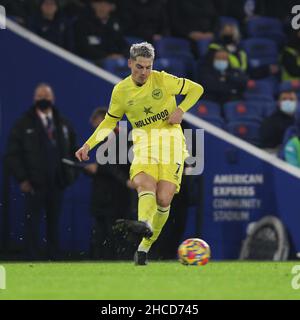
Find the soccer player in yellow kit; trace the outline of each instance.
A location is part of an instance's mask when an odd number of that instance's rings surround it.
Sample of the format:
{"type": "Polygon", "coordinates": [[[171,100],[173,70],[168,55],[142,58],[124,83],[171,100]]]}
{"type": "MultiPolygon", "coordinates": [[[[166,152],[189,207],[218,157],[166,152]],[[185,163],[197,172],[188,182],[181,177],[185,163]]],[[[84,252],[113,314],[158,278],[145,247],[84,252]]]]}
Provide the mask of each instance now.
{"type": "Polygon", "coordinates": [[[84,161],[89,159],[88,155],[89,151],[106,138],[125,114],[133,128],[134,157],[130,170],[130,178],[138,193],[138,221],[122,220],[117,221],[119,229],[140,236],[142,240],[139,245],[134,258],[136,265],[147,265],[147,254],[151,246],[158,237],[168,217],[173,196],[179,191],[185,158],[188,156],[183,133],[180,125],[184,113],[195,104],[203,93],[202,86],[188,79],[176,77],[165,72],[160,72],[152,70],[154,58],[154,49],[151,44],[145,42],[131,45],[128,64],[132,74],[120,82],[114,87],[109,108],[104,120],[80,149],[75,153],[79,161],[84,161]],[[177,106],[175,95],[185,95],[185,99],[177,106]],[[168,156],[161,156],[166,149],[168,156]]]}

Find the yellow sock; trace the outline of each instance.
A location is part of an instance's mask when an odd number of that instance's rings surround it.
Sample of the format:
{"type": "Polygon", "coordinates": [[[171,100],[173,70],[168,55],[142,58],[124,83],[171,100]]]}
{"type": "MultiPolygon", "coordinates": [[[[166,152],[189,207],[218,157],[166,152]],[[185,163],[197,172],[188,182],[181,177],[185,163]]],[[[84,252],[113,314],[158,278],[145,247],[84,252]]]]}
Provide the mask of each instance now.
{"type": "Polygon", "coordinates": [[[146,222],[152,229],[152,224],[153,218],[157,209],[156,199],[156,195],[154,192],[148,191],[143,191],[138,194],[138,220],[146,222]]]}
{"type": "Polygon", "coordinates": [[[154,216],[153,219],[152,225],[153,231],[153,235],[152,237],[148,239],[144,238],[143,239],[138,248],[138,251],[142,251],[147,252],[149,251],[152,245],[157,239],[163,228],[168,218],[170,210],[170,206],[166,207],[163,207],[157,206],[157,211],[154,216]]]}

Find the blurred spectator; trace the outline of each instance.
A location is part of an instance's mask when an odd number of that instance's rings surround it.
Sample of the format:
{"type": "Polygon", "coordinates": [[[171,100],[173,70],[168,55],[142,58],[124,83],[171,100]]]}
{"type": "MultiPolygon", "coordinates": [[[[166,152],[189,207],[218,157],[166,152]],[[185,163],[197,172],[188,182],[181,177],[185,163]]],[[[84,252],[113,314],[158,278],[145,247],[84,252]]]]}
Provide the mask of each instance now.
{"type": "Polygon", "coordinates": [[[69,38],[70,28],[67,21],[63,16],[59,8],[59,4],[58,0],[41,0],[36,14],[29,19],[28,24],[29,29],[38,35],[51,42],[68,49],[70,45],[69,42],[71,41],[69,38]]]}
{"type": "Polygon", "coordinates": [[[221,0],[222,5],[221,6],[222,9],[221,12],[223,16],[229,16],[233,17],[238,20],[242,28],[244,27],[244,23],[256,15],[257,15],[260,9],[259,6],[258,1],[254,0],[241,0],[237,1],[227,0],[221,0]]]}
{"type": "Polygon", "coordinates": [[[201,0],[170,0],[168,5],[171,17],[171,29],[174,36],[183,37],[196,41],[204,39],[209,39],[213,38],[215,30],[217,19],[217,13],[216,8],[213,1],[201,0]]]}
{"type": "MultiPolygon", "coordinates": [[[[132,218],[134,214],[134,210],[132,207],[132,202],[133,198],[136,194],[132,183],[129,179],[129,164],[119,164],[119,158],[118,154],[119,146],[119,129],[115,128],[114,133],[107,138],[101,145],[105,145],[106,149],[113,139],[116,144],[116,164],[112,164],[108,163],[99,165],[98,163],[88,164],[84,169],[92,178],[91,212],[94,218],[94,224],[91,242],[91,255],[93,259],[132,258],[133,251],[130,253],[130,257],[126,257],[126,246],[123,241],[116,241],[112,231],[112,227],[116,219],[121,218],[132,218]],[[119,244],[123,248],[118,248],[119,244]]],[[[104,119],[107,109],[103,108],[97,108],[93,113],[90,121],[95,130],[104,119]]]]}
{"type": "Polygon", "coordinates": [[[6,155],[6,159],[9,164],[11,172],[18,182],[25,197],[25,247],[27,259],[41,259],[39,244],[40,240],[41,213],[44,209],[46,216],[47,256],[51,259],[56,259],[59,255],[59,218],[64,188],[74,181],[75,175],[73,170],[62,165],[61,158],[72,158],[76,149],[76,141],[75,132],[68,122],[60,114],[58,110],[54,105],[55,101],[53,90],[48,84],[39,84],[36,88],[34,94],[34,104],[17,122],[13,128],[9,137],[6,155]]]}
{"type": "Polygon", "coordinates": [[[300,118],[298,114],[296,115],[295,124],[296,130],[295,135],[292,136],[287,142],[284,146],[284,157],[285,161],[286,161],[292,165],[297,167],[300,168],[300,118]]]}
{"type": "Polygon", "coordinates": [[[119,22],[116,18],[112,16],[113,12],[115,9],[115,5],[112,0],[91,0],[91,1],[88,13],[80,18],[75,25],[75,42],[76,50],[79,55],[96,63],[101,65],[101,60],[105,58],[120,58],[127,55],[128,45],[122,34],[119,22]]]}
{"type": "Polygon", "coordinates": [[[122,18],[123,25],[124,29],[124,33],[128,36],[133,36],[138,37],[144,40],[151,42],[158,40],[163,36],[169,35],[169,27],[167,19],[166,9],[163,0],[129,0],[127,1],[120,1],[120,8],[119,13],[122,18]]]}
{"type": "Polygon", "coordinates": [[[65,14],[72,19],[76,19],[78,17],[85,11],[86,7],[86,0],[62,0],[60,1],[64,14],[65,14]]]}
{"type": "Polygon", "coordinates": [[[216,50],[223,49],[227,51],[229,55],[229,59],[230,67],[234,69],[239,69],[242,71],[246,72],[247,68],[247,56],[245,51],[241,50],[239,46],[240,38],[240,33],[237,25],[228,23],[225,23],[221,29],[219,35],[219,41],[209,44],[208,59],[212,59],[216,50]]]}
{"type": "Polygon", "coordinates": [[[290,35],[290,38],[287,46],[284,48],[281,61],[282,65],[282,81],[300,79],[300,30],[293,30],[290,35]]]}
{"type": "Polygon", "coordinates": [[[263,121],[261,127],[261,134],[262,148],[275,148],[279,147],[282,143],[284,134],[286,129],[294,123],[294,119],[295,113],[297,109],[297,96],[294,92],[290,91],[286,91],[281,93],[279,97],[278,106],[277,110],[263,121]]]}
{"type": "Polygon", "coordinates": [[[250,78],[256,80],[262,79],[270,77],[274,77],[274,79],[278,79],[278,78],[280,74],[280,68],[279,64],[267,64],[258,67],[252,68],[248,68],[247,72],[250,78]]]}
{"type": "Polygon", "coordinates": [[[1,5],[5,7],[7,16],[11,18],[18,23],[24,26],[26,25],[27,19],[34,11],[36,7],[36,0],[13,0],[15,1],[9,0],[0,0],[0,5],[1,5]]]}
{"type": "Polygon", "coordinates": [[[205,99],[214,101],[222,105],[226,102],[234,100],[238,100],[242,98],[247,85],[248,78],[246,74],[238,69],[231,69],[229,62],[229,55],[227,51],[223,50],[215,51],[213,60],[211,63],[207,63],[199,72],[200,76],[199,81],[203,86],[205,90],[203,98],[205,99]]]}
{"type": "Polygon", "coordinates": [[[263,16],[276,17],[280,19],[284,19],[287,15],[291,13],[291,7],[295,4],[297,4],[297,0],[284,0],[286,1],[278,0],[272,0],[274,1],[266,0],[241,0],[237,1],[231,0],[217,0],[218,4],[220,8],[219,11],[221,15],[226,16],[231,16],[239,20],[240,23],[242,24],[255,16],[263,16]]]}

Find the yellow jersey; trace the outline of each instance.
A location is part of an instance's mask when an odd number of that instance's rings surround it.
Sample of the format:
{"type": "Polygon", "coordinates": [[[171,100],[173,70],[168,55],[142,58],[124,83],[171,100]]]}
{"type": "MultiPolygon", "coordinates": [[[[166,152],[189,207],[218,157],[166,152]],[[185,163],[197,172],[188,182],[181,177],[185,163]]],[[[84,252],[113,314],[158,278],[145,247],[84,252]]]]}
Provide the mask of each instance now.
{"type": "Polygon", "coordinates": [[[183,133],[179,124],[170,125],[167,120],[177,107],[175,96],[181,94],[187,96],[178,107],[185,112],[196,103],[203,92],[202,86],[190,80],[183,78],[179,78],[165,72],[152,71],[145,84],[141,86],[136,85],[131,76],[129,76],[115,85],[112,94],[109,108],[104,120],[89,139],[86,143],[91,149],[97,144],[103,140],[122,118],[125,113],[133,128],[133,142],[136,151],[138,145],[146,147],[155,144],[157,139],[150,138],[152,132],[157,131],[153,129],[165,129],[173,137],[177,140],[179,139],[184,140],[183,133]]]}

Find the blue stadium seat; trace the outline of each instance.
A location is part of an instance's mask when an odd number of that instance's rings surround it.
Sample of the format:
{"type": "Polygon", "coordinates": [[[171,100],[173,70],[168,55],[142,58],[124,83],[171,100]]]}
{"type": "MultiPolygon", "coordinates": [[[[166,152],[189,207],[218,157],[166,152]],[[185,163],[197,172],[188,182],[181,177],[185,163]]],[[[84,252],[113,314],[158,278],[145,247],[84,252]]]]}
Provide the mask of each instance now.
{"type": "Polygon", "coordinates": [[[105,70],[114,74],[114,75],[118,76],[123,79],[124,78],[125,78],[130,74],[130,70],[128,66],[128,62],[127,59],[123,58],[117,59],[110,59],[108,58],[103,60],[102,66],[105,70]]]}
{"type": "Polygon", "coordinates": [[[200,99],[196,104],[196,105],[188,111],[192,113],[192,114],[210,123],[220,128],[224,128],[225,124],[224,120],[221,116],[221,106],[218,104],[214,102],[208,100],[204,100],[200,99]]]}
{"type": "Polygon", "coordinates": [[[217,103],[207,100],[200,99],[192,109],[190,109],[190,112],[195,115],[201,118],[214,117],[221,118],[221,106],[217,103]]]}
{"type": "Polygon", "coordinates": [[[224,104],[223,108],[226,120],[229,122],[231,121],[250,120],[254,121],[261,122],[263,117],[263,110],[262,110],[258,107],[256,102],[242,101],[236,101],[232,102],[229,102],[224,104]]]}
{"type": "Polygon", "coordinates": [[[275,101],[271,102],[263,101],[256,101],[257,107],[261,109],[263,113],[263,117],[267,117],[271,115],[276,110],[277,106],[277,102],[275,101]]]}
{"type": "Polygon", "coordinates": [[[251,94],[258,95],[264,95],[271,96],[271,98],[274,94],[274,86],[272,82],[266,79],[261,79],[263,80],[249,80],[247,83],[247,88],[245,92],[245,94],[249,95],[251,94]]]}
{"type": "Polygon", "coordinates": [[[264,117],[268,116],[274,111],[276,107],[276,103],[274,99],[274,82],[267,80],[249,80],[247,85],[247,89],[244,94],[244,100],[248,102],[252,102],[256,103],[257,107],[262,111],[261,115],[264,117]]]}
{"type": "Polygon", "coordinates": [[[132,44],[144,42],[144,41],[146,41],[141,38],[133,36],[126,36],[125,39],[128,45],[131,46],[132,44]]]}
{"type": "Polygon", "coordinates": [[[254,38],[260,37],[269,39],[274,40],[277,44],[282,45],[286,39],[285,35],[283,31],[283,27],[282,23],[279,19],[271,17],[255,17],[251,19],[250,19],[247,24],[247,33],[249,37],[254,38]]]}
{"type": "Polygon", "coordinates": [[[203,40],[198,40],[196,44],[197,46],[197,50],[199,57],[199,58],[203,58],[206,54],[208,50],[209,46],[213,39],[201,39],[203,40]]]}
{"type": "Polygon", "coordinates": [[[155,41],[154,44],[156,51],[158,57],[170,58],[179,57],[184,57],[193,58],[190,47],[190,42],[187,40],[181,38],[171,37],[164,37],[159,40],[155,41]]]}
{"type": "Polygon", "coordinates": [[[195,76],[195,63],[194,58],[192,54],[189,41],[181,38],[171,37],[164,37],[154,42],[154,46],[156,50],[157,58],[178,58],[182,60],[185,64],[186,71],[187,77],[194,78],[195,76]]]}
{"type": "Polygon", "coordinates": [[[242,48],[246,51],[248,58],[249,68],[255,68],[266,65],[278,63],[278,48],[275,42],[272,40],[264,38],[251,38],[242,41],[242,48]]]}
{"type": "Polygon", "coordinates": [[[274,104],[275,102],[274,98],[272,96],[261,94],[255,94],[247,93],[247,91],[244,95],[244,100],[246,101],[250,101],[262,103],[270,103],[274,104]]]}
{"type": "Polygon", "coordinates": [[[228,132],[244,140],[257,146],[261,146],[260,133],[260,124],[255,121],[245,120],[241,121],[236,121],[230,122],[228,123],[226,128],[228,132]]]}
{"type": "MultiPolygon", "coordinates": [[[[277,106],[277,102],[274,100],[270,100],[266,97],[264,98],[257,96],[256,98],[248,100],[245,101],[248,107],[252,109],[256,109],[260,115],[261,119],[270,115],[275,111],[277,106]]],[[[252,98],[254,97],[253,95],[252,98]]]]}
{"type": "Polygon", "coordinates": [[[173,74],[179,77],[185,77],[187,76],[185,63],[180,59],[176,58],[159,58],[154,60],[154,69],[160,71],[165,71],[169,73],[173,74]]]}
{"type": "Polygon", "coordinates": [[[292,80],[288,81],[285,81],[280,84],[279,88],[279,92],[288,91],[295,91],[298,95],[300,92],[300,80],[292,80]]]}
{"type": "Polygon", "coordinates": [[[225,122],[223,118],[219,117],[207,117],[202,120],[204,120],[217,127],[223,129],[225,129],[225,122]]]}
{"type": "Polygon", "coordinates": [[[226,24],[233,24],[237,26],[238,28],[240,27],[239,24],[238,20],[236,18],[228,16],[220,16],[219,18],[219,22],[220,28],[226,24]]]}
{"type": "Polygon", "coordinates": [[[268,83],[269,86],[271,91],[275,97],[277,96],[278,92],[279,85],[279,81],[276,77],[272,76],[269,76],[258,80],[255,80],[259,83],[263,82],[264,83],[268,83]]]}

